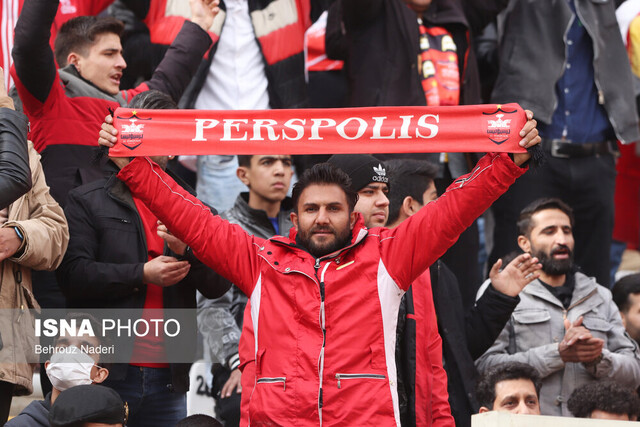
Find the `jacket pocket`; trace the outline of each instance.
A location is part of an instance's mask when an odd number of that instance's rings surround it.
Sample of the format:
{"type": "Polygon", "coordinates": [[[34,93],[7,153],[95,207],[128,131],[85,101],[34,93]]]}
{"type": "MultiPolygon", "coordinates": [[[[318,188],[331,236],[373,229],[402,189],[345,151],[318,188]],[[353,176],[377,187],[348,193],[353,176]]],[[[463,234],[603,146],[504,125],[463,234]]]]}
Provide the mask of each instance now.
{"type": "Polygon", "coordinates": [[[549,312],[545,309],[524,309],[520,310],[513,311],[513,317],[516,322],[522,324],[532,324],[545,322],[549,321],[551,317],[549,312]]]}
{"type": "Polygon", "coordinates": [[[514,342],[510,343],[510,351],[520,352],[525,351],[533,346],[537,346],[543,343],[548,343],[553,341],[551,325],[551,315],[548,310],[539,308],[533,308],[529,309],[523,309],[514,311],[512,315],[514,331],[512,335],[514,342]]]}
{"type": "Polygon", "coordinates": [[[120,231],[131,232],[136,233],[137,229],[131,221],[127,219],[113,216],[97,216],[97,223],[101,229],[110,229],[120,231]]]}
{"type": "Polygon", "coordinates": [[[613,325],[603,318],[589,314],[585,314],[583,320],[583,326],[591,332],[594,337],[604,339],[606,344],[607,340],[607,336],[609,332],[613,327],[613,325]]]}
{"type": "Polygon", "coordinates": [[[256,379],[257,384],[281,384],[284,392],[286,389],[286,377],[264,377],[256,379]]]}
{"type": "Polygon", "coordinates": [[[335,377],[337,381],[337,388],[341,389],[342,385],[342,381],[359,380],[385,380],[387,376],[379,374],[359,373],[349,374],[351,373],[336,373],[335,377]]]}

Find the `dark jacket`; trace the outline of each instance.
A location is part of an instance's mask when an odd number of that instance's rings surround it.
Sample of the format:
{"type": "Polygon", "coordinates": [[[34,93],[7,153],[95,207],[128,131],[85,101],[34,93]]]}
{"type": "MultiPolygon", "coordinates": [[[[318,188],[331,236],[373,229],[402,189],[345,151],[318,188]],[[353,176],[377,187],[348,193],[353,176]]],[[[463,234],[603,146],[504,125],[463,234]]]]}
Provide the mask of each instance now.
{"type": "Polygon", "coordinates": [[[42,156],[42,163],[53,198],[64,206],[69,191],[74,188],[105,177],[104,164],[92,164],[98,131],[110,109],[126,105],[133,96],[140,92],[151,89],[159,90],[168,94],[175,100],[179,100],[211,43],[209,35],[198,26],[190,22],[185,23],[180,33],[151,78],[134,89],[123,91],[114,96],[105,93],[79,75],[73,65],[57,70],[52,51],[49,45],[50,29],[59,5],[57,0],[26,0],[15,29],[15,40],[12,54],[15,66],[12,73],[24,110],[30,121],[30,137],[36,149],[42,156]]]}
{"type": "MultiPolygon", "coordinates": [[[[146,295],[146,286],[143,282],[143,266],[148,260],[148,251],[142,222],[128,188],[113,174],[109,179],[101,180],[80,187],[70,192],[65,212],[70,224],[71,243],[63,261],[57,272],[58,281],[67,301],[67,308],[143,308],[146,295]]],[[[223,294],[228,288],[217,288],[217,275],[191,254],[186,257],[192,265],[188,274],[181,282],[163,289],[163,308],[196,308],[196,289],[208,298],[216,298],[223,294]]],[[[188,390],[188,364],[171,364],[174,391],[182,392],[188,390]]],[[[112,367],[109,377],[115,380],[124,378],[127,365],[119,364],[112,367]]],[[[175,343],[171,347],[186,351],[193,350],[190,345],[196,342],[194,338],[182,347],[175,343]]],[[[195,309],[190,328],[181,325],[182,331],[197,330],[195,309]]],[[[169,250],[165,244],[165,254],[180,258],[169,250]]],[[[168,354],[172,351],[165,339],[165,348],[168,354]]],[[[179,334],[177,339],[187,339],[179,334]]]]}
{"type": "Polygon", "coordinates": [[[0,210],[5,208],[31,189],[32,185],[31,171],[29,165],[29,161],[27,139],[27,121],[24,115],[9,108],[0,108],[0,210]]]}
{"type": "Polygon", "coordinates": [[[478,374],[473,361],[481,356],[494,342],[510,318],[511,314],[519,302],[519,297],[510,297],[499,292],[490,286],[471,311],[465,315],[457,280],[452,272],[442,263],[438,262],[430,271],[434,302],[438,321],[438,329],[443,341],[444,366],[447,373],[448,381],[449,400],[452,414],[455,418],[457,427],[471,426],[471,415],[477,413],[479,408],[475,395],[475,385],[478,374]]]}
{"type": "MultiPolygon", "coordinates": [[[[534,111],[537,119],[545,123],[550,123],[557,103],[555,88],[564,71],[566,64],[566,46],[563,41],[571,22],[573,14],[567,1],[545,2],[541,1],[515,0],[509,6],[500,48],[500,70],[492,95],[492,102],[518,102],[523,107],[534,111]]],[[[575,0],[576,11],[593,42],[593,63],[596,83],[603,104],[618,139],[626,143],[640,141],[632,78],[627,56],[616,20],[614,2],[603,0],[575,0]]]]}
{"type": "MultiPolygon", "coordinates": [[[[257,41],[263,56],[267,81],[270,107],[274,109],[287,108],[302,108],[308,105],[307,89],[304,74],[304,33],[311,24],[311,16],[320,16],[323,0],[248,0],[248,7],[257,41]]],[[[196,73],[180,104],[182,107],[192,108],[208,75],[210,66],[216,53],[217,41],[224,27],[224,18],[222,18],[220,24],[214,23],[214,45],[196,73]]],[[[224,17],[226,7],[223,0],[219,4],[221,11],[218,16],[224,17]]]]}
{"type": "Polygon", "coordinates": [[[49,427],[50,425],[48,418],[51,407],[51,393],[48,393],[44,400],[32,401],[20,414],[8,421],[5,425],[5,427],[49,427]]]}
{"type": "MultiPolygon", "coordinates": [[[[327,28],[327,54],[336,59],[344,59],[350,88],[350,106],[384,106],[425,105],[426,101],[417,68],[417,60],[419,52],[419,31],[416,13],[408,7],[403,0],[338,0],[330,7],[327,28]],[[335,14],[339,14],[343,19],[336,19],[335,14]]],[[[506,3],[506,0],[493,1],[485,0],[434,0],[424,16],[425,24],[442,26],[451,32],[457,47],[461,86],[460,104],[476,104],[480,102],[480,86],[475,55],[470,42],[473,32],[479,32],[499,11],[500,7],[492,3],[506,3]]]]}

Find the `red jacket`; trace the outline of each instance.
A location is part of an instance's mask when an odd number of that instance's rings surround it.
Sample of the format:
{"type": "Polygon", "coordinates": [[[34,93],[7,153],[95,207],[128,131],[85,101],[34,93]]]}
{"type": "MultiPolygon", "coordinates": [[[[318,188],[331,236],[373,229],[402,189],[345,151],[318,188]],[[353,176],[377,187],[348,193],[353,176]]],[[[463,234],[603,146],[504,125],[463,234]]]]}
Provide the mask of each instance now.
{"type": "MultiPolygon", "coordinates": [[[[57,1],[26,0],[15,30],[14,67],[11,71],[25,112],[30,121],[31,129],[29,136],[38,152],[42,155],[42,163],[52,195],[63,206],[69,190],[105,176],[101,166],[92,162],[97,141],[97,133],[109,110],[125,105],[139,92],[154,89],[167,93],[176,101],[180,98],[197,68],[202,56],[211,44],[211,38],[198,25],[186,21],[180,34],[149,81],[143,83],[134,89],[122,91],[116,96],[108,95],[77,75],[57,71],[52,51],[48,43],[51,25],[54,20],[58,6],[57,1]]],[[[63,69],[77,74],[72,65],[63,69]]]]}
{"type": "Polygon", "coordinates": [[[417,427],[431,426],[436,427],[456,427],[448,402],[447,375],[443,367],[443,359],[442,340],[439,334],[431,284],[431,276],[428,269],[411,286],[413,309],[413,313],[406,316],[415,319],[415,419],[417,427]]]}
{"type": "Polygon", "coordinates": [[[148,159],[136,158],[117,175],[127,184],[134,196],[140,198],[175,235],[192,247],[197,257],[235,284],[250,297],[256,352],[255,372],[256,382],[250,401],[249,416],[251,424],[311,426],[320,425],[399,425],[395,354],[396,328],[400,299],[411,283],[450,246],[467,227],[525,171],[514,164],[506,154],[489,154],[482,159],[472,173],[454,182],[444,195],[392,230],[383,228],[365,229],[361,216],[354,227],[350,245],[332,254],[316,259],[295,244],[296,230],[292,229],[289,238],[278,236],[265,240],[248,235],[240,226],[233,225],[210,213],[209,209],[178,186],[156,165],[148,159]]]}

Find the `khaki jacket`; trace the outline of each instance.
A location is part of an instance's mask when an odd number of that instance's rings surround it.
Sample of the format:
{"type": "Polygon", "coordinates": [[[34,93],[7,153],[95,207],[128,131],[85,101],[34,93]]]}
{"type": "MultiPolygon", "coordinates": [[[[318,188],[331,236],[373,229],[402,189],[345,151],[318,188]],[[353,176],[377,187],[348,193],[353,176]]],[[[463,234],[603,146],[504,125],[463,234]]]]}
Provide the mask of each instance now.
{"type": "Polygon", "coordinates": [[[30,394],[33,390],[32,379],[34,365],[26,363],[33,356],[35,340],[34,319],[28,309],[40,309],[32,293],[31,270],[54,270],[60,264],[67,247],[69,236],[67,222],[62,209],[50,194],[40,162],[40,157],[34,149],[33,144],[29,141],[29,159],[33,185],[32,189],[8,207],[8,220],[2,227],[18,227],[24,238],[21,256],[13,257],[0,262],[0,331],[2,342],[0,350],[0,380],[15,384],[14,395],[30,394]]]}

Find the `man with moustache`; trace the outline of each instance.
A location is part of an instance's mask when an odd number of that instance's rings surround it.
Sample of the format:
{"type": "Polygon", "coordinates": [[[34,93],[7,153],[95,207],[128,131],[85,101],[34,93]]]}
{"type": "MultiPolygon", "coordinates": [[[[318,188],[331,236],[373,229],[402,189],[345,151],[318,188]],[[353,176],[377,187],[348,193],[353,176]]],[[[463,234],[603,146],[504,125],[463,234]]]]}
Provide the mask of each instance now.
{"type": "Polygon", "coordinates": [[[612,299],[610,291],[579,271],[573,264],[574,239],[573,232],[574,219],[571,208],[559,199],[538,199],[521,211],[517,226],[519,230],[518,244],[522,250],[538,258],[543,267],[540,277],[528,285],[519,295],[521,300],[495,343],[476,363],[481,372],[498,364],[511,361],[523,362],[532,365],[541,375],[540,407],[542,415],[571,416],[566,404],[573,390],[585,384],[606,379],[634,388],[640,386],[640,361],[637,344],[626,334],[617,308],[612,299]]]}
{"type": "MultiPolygon", "coordinates": [[[[311,426],[324,425],[400,425],[396,383],[395,336],[400,299],[410,284],[454,242],[462,231],[525,171],[521,167],[530,157],[529,153],[503,154],[492,153],[484,157],[474,171],[448,190],[444,195],[393,230],[382,227],[366,228],[361,214],[354,211],[358,195],[351,187],[351,178],[332,164],[320,163],[306,171],[293,188],[292,229],[288,237],[277,236],[267,240],[249,235],[238,226],[222,220],[196,199],[185,192],[148,158],[111,157],[121,170],[118,176],[142,202],[207,264],[232,281],[250,298],[252,323],[255,334],[255,386],[251,394],[249,414],[251,424],[311,426]]],[[[520,146],[528,148],[538,144],[532,113],[526,112],[529,120],[520,133],[520,146]]],[[[103,125],[102,139],[110,139],[116,130],[103,125]]]]}

